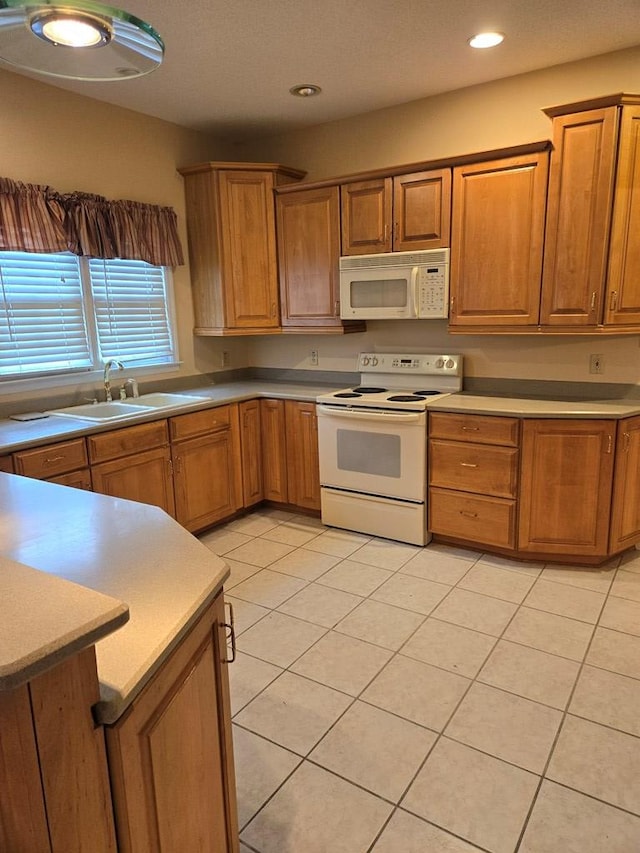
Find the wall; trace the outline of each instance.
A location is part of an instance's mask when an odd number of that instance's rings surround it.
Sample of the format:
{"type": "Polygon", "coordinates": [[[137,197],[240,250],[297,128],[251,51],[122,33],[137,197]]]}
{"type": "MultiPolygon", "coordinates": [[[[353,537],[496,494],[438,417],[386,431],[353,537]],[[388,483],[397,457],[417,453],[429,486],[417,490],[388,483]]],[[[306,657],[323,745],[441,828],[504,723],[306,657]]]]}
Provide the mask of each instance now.
{"type": "MultiPolygon", "coordinates": [[[[640,93],[640,48],[636,48],[511,78],[284,135],[258,140],[241,150],[244,158],[279,162],[307,169],[312,180],[370,169],[514,145],[550,137],[550,122],[540,108],[622,91],[640,93]]],[[[604,338],[481,336],[449,336],[442,321],[369,322],[369,332],[339,339],[327,337],[252,339],[248,358],[253,366],[312,368],[308,361],[311,348],[319,350],[319,370],[354,370],[356,353],[370,349],[464,352],[466,373],[473,376],[574,381],[640,383],[640,348],[637,336],[604,338]],[[605,369],[600,377],[588,373],[590,353],[604,354],[605,369]]]]}
{"type": "MultiPolygon", "coordinates": [[[[178,126],[69,92],[5,71],[0,71],[0,127],[0,175],[20,181],[47,184],[63,192],[75,190],[100,194],[110,198],[128,198],[143,202],[172,206],[177,212],[180,234],[186,256],[187,250],[183,180],[176,170],[178,166],[218,158],[226,159],[230,153],[214,140],[178,126]]],[[[212,371],[221,368],[222,340],[195,341],[192,334],[193,318],[188,264],[175,270],[174,281],[181,367],[170,378],[212,371]]],[[[96,391],[96,379],[65,388],[76,398],[96,391]]],[[[244,347],[224,342],[225,349],[232,349],[235,366],[244,361],[244,347]]],[[[26,393],[2,393],[3,402],[24,398],[26,393]]],[[[36,399],[46,393],[30,390],[28,396],[36,399]]],[[[153,379],[159,376],[145,371],[143,379],[153,379]]],[[[46,395],[56,391],[49,380],[46,395]]],[[[133,80],[123,85],[136,85],[133,80]]]]}

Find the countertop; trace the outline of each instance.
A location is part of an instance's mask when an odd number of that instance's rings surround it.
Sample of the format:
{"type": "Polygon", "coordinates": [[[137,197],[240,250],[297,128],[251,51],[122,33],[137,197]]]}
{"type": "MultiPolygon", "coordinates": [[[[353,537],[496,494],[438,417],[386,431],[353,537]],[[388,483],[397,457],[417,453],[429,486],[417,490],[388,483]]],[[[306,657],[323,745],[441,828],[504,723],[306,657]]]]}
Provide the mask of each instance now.
{"type": "Polygon", "coordinates": [[[103,432],[138,423],[142,423],[234,402],[264,397],[275,399],[288,399],[314,402],[317,396],[330,390],[337,390],[337,386],[317,384],[253,380],[183,389],[180,393],[202,397],[202,403],[196,403],[169,409],[142,409],[139,416],[116,421],[97,423],[72,419],[60,416],[53,416],[26,422],[15,421],[8,418],[0,419],[0,454],[37,446],[53,441],[60,441],[85,435],[103,432]]]}
{"type": "Polygon", "coordinates": [[[454,412],[470,414],[498,415],[528,418],[574,418],[619,419],[640,414],[640,400],[583,401],[571,400],[566,401],[473,395],[463,392],[428,402],[428,410],[435,412],[454,412]]]}
{"type": "MultiPolygon", "coordinates": [[[[37,667],[38,647],[50,652],[53,634],[58,626],[63,636],[79,629],[72,616],[65,622],[64,611],[79,605],[78,623],[84,619],[89,636],[95,627],[91,621],[110,612],[114,620],[125,619],[127,604],[130,620],[113,633],[98,640],[96,650],[101,699],[95,710],[98,721],[109,724],[118,718],[220,590],[229,572],[225,563],[159,508],[0,472],[0,556],[4,587],[12,594],[0,597],[0,664],[17,684],[22,659],[32,674],[37,667]],[[5,632],[15,638],[5,649],[5,632]]],[[[76,636],[71,642],[88,645],[76,636]]]]}

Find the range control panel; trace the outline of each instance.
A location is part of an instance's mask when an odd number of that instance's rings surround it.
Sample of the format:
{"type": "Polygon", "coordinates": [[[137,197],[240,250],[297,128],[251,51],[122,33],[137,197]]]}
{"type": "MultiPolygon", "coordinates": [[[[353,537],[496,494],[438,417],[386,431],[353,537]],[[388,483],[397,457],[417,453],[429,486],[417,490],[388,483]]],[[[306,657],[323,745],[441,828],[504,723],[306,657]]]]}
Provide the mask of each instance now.
{"type": "Polygon", "coordinates": [[[459,354],[410,354],[388,353],[360,353],[358,361],[358,369],[362,372],[384,373],[388,374],[397,373],[428,375],[446,375],[461,376],[463,356],[459,354]]]}

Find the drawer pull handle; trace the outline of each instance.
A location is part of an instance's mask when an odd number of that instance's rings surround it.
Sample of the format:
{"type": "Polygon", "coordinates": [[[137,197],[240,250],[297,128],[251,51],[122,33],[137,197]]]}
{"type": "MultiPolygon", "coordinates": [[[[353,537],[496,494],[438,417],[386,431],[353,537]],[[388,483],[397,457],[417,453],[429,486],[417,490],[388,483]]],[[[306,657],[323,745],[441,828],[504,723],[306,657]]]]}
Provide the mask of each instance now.
{"type": "Polygon", "coordinates": [[[465,431],[478,431],[481,429],[478,427],[462,426],[462,430],[465,431]]]}
{"type": "Polygon", "coordinates": [[[46,459],[44,460],[46,465],[51,465],[61,461],[64,461],[65,457],[61,455],[57,456],[44,458],[46,459]]]}
{"type": "Polygon", "coordinates": [[[229,607],[229,623],[222,623],[222,627],[228,630],[227,639],[230,639],[231,643],[231,658],[225,658],[222,663],[233,663],[236,659],[236,639],[233,606],[231,602],[225,601],[225,606],[229,607]]]}
{"type": "Polygon", "coordinates": [[[478,467],[478,465],[473,463],[470,463],[462,462],[460,463],[461,467],[476,468],[478,467]]]}
{"type": "Polygon", "coordinates": [[[479,514],[475,513],[466,511],[460,511],[460,515],[471,518],[477,518],[479,514]]]}

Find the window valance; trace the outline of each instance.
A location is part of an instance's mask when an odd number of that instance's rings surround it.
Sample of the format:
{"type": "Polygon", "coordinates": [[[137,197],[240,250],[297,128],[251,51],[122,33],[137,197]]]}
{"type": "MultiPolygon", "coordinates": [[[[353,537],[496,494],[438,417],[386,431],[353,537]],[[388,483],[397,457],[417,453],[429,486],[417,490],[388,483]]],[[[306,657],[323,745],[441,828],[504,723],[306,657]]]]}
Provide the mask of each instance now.
{"type": "Polygon", "coordinates": [[[124,200],[111,201],[101,196],[82,193],[60,194],[49,186],[27,184],[0,177],[0,250],[47,253],[53,253],[69,251],[80,256],[107,259],[141,260],[156,266],[176,266],[184,263],[183,252],[177,230],[177,216],[172,208],[124,200]]]}

